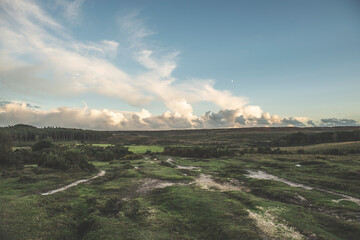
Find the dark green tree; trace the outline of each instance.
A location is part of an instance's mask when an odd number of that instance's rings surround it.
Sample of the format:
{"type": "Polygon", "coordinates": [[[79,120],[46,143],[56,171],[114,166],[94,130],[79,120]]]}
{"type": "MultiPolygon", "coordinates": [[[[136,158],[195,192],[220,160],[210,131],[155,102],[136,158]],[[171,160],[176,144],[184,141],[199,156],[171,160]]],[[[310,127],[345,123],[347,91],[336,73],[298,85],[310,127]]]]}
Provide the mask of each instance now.
{"type": "Polygon", "coordinates": [[[0,165],[7,166],[7,165],[11,165],[12,151],[11,147],[12,147],[13,144],[12,137],[9,133],[2,131],[0,131],[0,165]]]}
{"type": "Polygon", "coordinates": [[[49,148],[53,146],[53,143],[49,140],[41,140],[39,141],[32,146],[32,151],[39,151],[43,149],[49,148]]]}

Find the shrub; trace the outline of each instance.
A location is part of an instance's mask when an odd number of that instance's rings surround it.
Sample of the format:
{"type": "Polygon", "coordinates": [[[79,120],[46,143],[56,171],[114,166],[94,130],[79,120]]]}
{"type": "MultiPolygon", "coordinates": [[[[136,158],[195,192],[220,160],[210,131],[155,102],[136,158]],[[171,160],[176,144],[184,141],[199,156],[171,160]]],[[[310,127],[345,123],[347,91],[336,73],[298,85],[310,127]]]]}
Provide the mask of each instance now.
{"type": "Polygon", "coordinates": [[[5,132],[1,131],[0,132],[0,166],[7,166],[5,167],[13,166],[21,168],[23,165],[22,160],[19,158],[13,153],[11,148],[13,143],[11,135],[5,132]]]}
{"type": "Polygon", "coordinates": [[[135,160],[140,159],[144,156],[140,154],[129,154],[127,155],[126,155],[122,158],[125,160],[135,160]]]}
{"type": "Polygon", "coordinates": [[[111,197],[106,200],[105,204],[101,209],[100,207],[100,212],[105,215],[111,216],[115,216],[123,207],[124,203],[124,201],[120,199],[115,197],[111,197]]]}
{"type": "Polygon", "coordinates": [[[208,147],[193,147],[195,148],[187,147],[165,147],[164,150],[163,154],[168,155],[184,157],[206,158],[212,158],[224,156],[232,156],[233,154],[228,148],[208,147]]]}
{"type": "Polygon", "coordinates": [[[78,170],[89,171],[91,172],[96,170],[95,166],[92,164],[88,162],[88,159],[86,155],[78,152],[70,151],[66,151],[62,153],[59,153],[59,155],[43,155],[43,160],[39,161],[38,166],[41,166],[63,171],[71,169],[74,170],[78,170]]]}
{"type": "Polygon", "coordinates": [[[91,210],[88,204],[85,199],[80,199],[79,201],[72,205],[72,209],[74,214],[73,217],[74,222],[73,226],[75,230],[77,237],[77,239],[82,239],[85,235],[96,227],[97,223],[96,219],[91,215],[91,210]]]}
{"type": "Polygon", "coordinates": [[[135,218],[139,213],[140,208],[141,206],[139,201],[138,200],[134,200],[130,202],[126,207],[125,212],[125,216],[129,217],[130,218],[135,218]]]}
{"type": "Polygon", "coordinates": [[[297,152],[297,154],[305,154],[305,150],[303,149],[298,149],[297,152]]]}
{"type": "Polygon", "coordinates": [[[31,147],[34,152],[49,148],[50,148],[55,145],[49,140],[40,140],[31,147]]]}

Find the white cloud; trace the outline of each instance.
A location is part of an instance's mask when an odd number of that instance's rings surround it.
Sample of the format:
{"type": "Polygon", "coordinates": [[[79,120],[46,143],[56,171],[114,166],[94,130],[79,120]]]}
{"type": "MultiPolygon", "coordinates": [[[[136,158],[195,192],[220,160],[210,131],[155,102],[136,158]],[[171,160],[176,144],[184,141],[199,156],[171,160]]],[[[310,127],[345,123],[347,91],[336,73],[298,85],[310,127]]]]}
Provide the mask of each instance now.
{"type": "Polygon", "coordinates": [[[110,54],[118,49],[118,43],[114,41],[104,40],[99,43],[83,43],[55,36],[45,29],[44,26],[52,26],[59,28],[58,24],[44,13],[40,8],[29,2],[15,1],[17,2],[6,1],[2,9],[11,17],[8,21],[7,17],[1,18],[0,38],[1,44],[1,59],[2,66],[0,74],[1,78],[0,81],[1,85],[17,89],[22,88],[31,89],[35,91],[42,90],[53,95],[74,94],[81,92],[93,92],[116,97],[123,100],[133,105],[139,105],[148,102],[151,98],[145,95],[135,86],[133,86],[131,77],[108,61],[98,56],[110,54]],[[41,20],[39,24],[33,24],[30,19],[35,18],[41,20]],[[21,56],[30,56],[31,61],[25,62],[21,56]],[[22,11],[18,12],[16,6],[22,6],[22,11]],[[18,71],[21,70],[25,69],[28,71],[18,71]],[[7,62],[10,58],[11,63],[7,62]],[[26,8],[28,4],[30,7],[26,8]]]}
{"type": "Polygon", "coordinates": [[[353,126],[357,126],[358,124],[355,120],[349,119],[341,119],[333,118],[329,118],[327,119],[321,119],[320,127],[321,126],[353,126]]]}
{"type": "MultiPolygon", "coordinates": [[[[3,101],[0,105],[0,126],[6,126],[19,123],[28,124],[40,127],[49,126],[57,126],[73,128],[80,128],[102,130],[140,130],[163,129],[181,129],[214,128],[241,127],[251,127],[255,126],[270,127],[293,126],[298,127],[313,126],[314,122],[303,122],[305,118],[296,119],[295,117],[283,118],[276,116],[271,116],[267,113],[262,114],[259,118],[252,116],[247,117],[243,115],[239,114],[239,110],[231,110],[223,109],[216,113],[208,112],[198,117],[193,115],[191,119],[180,114],[174,113],[167,111],[160,115],[151,115],[147,110],[143,109],[139,112],[131,112],[103,109],[73,108],[61,107],[45,111],[25,103],[12,103],[7,101],[3,101]]],[[[324,119],[324,122],[330,121],[333,126],[358,125],[354,120],[346,119],[324,119]]]]}
{"type": "MultiPolygon", "coordinates": [[[[155,100],[162,102],[166,108],[163,114],[154,116],[145,110],[133,113],[120,111],[88,109],[76,109],[64,107],[54,109],[50,111],[42,111],[14,103],[2,106],[0,112],[0,124],[6,125],[15,123],[20,121],[38,126],[53,126],[76,127],[96,129],[152,129],[255,126],[306,125],[308,118],[283,118],[264,113],[260,107],[249,105],[247,98],[235,96],[229,91],[216,89],[214,79],[195,79],[179,82],[172,74],[177,65],[176,61],[180,52],[174,51],[161,55],[145,42],[145,38],[153,34],[138,17],[138,11],[118,20],[127,37],[132,59],[143,67],[135,74],[130,74],[111,62],[118,54],[119,49],[126,48],[114,40],[104,40],[97,42],[84,42],[73,39],[66,28],[62,26],[32,1],[16,0],[2,0],[0,16],[0,87],[12,91],[16,91],[26,94],[40,94],[50,96],[65,96],[88,93],[117,98],[127,103],[141,108],[155,100]],[[199,116],[194,115],[193,102],[210,102],[223,109],[216,113],[209,112],[199,116]]],[[[63,7],[70,20],[77,18],[83,1],[58,1],[58,5],[63,7]]]]}
{"type": "Polygon", "coordinates": [[[79,42],[75,42],[73,45],[73,49],[77,52],[82,54],[86,56],[95,56],[100,57],[102,58],[107,56],[114,57],[116,56],[118,50],[119,44],[118,42],[111,40],[101,40],[103,41],[97,43],[91,42],[83,43],[79,42]]]}
{"type": "Polygon", "coordinates": [[[10,17],[1,18],[1,46],[2,62],[5,66],[8,59],[13,59],[12,69],[1,69],[1,83],[7,87],[17,89],[25,87],[29,92],[29,88],[54,95],[74,94],[89,92],[115,97],[135,106],[141,106],[154,99],[162,101],[167,108],[175,113],[191,118],[193,110],[192,103],[201,101],[212,102],[222,108],[231,109],[239,109],[246,114],[259,114],[260,109],[249,113],[245,98],[234,96],[228,91],[222,91],[214,89],[214,81],[208,80],[195,80],[184,83],[178,84],[172,73],[176,66],[175,60],[179,52],[174,52],[157,57],[143,43],[145,37],[151,34],[137,18],[137,13],[122,21],[122,25],[127,29],[130,40],[134,42],[134,52],[135,60],[145,67],[145,71],[133,76],[128,74],[104,58],[115,55],[120,43],[112,40],[104,40],[98,43],[88,42],[80,42],[72,39],[68,36],[61,37],[54,34],[46,28],[47,26],[58,29],[63,28],[31,1],[26,2],[18,0],[16,4],[10,0],[5,3],[3,9],[10,17]],[[23,55],[31,56],[31,61],[25,62],[21,59],[23,55]],[[34,18],[38,20],[39,24],[32,23],[34,18]],[[16,11],[18,6],[22,6],[20,12],[16,11]],[[21,68],[29,69],[25,71],[17,71],[21,68]]]}
{"type": "Polygon", "coordinates": [[[144,40],[145,38],[154,34],[154,32],[148,29],[143,22],[139,17],[140,12],[138,11],[131,11],[131,12],[124,16],[118,17],[118,23],[120,26],[120,31],[123,32],[124,36],[126,36],[129,43],[130,43],[130,47],[135,48],[139,48],[143,49],[148,47],[144,40]]]}
{"type": "Polygon", "coordinates": [[[84,0],[75,0],[71,1],[67,0],[56,0],[56,3],[58,6],[63,8],[65,17],[69,20],[72,21],[73,21],[77,20],[83,3],[86,1],[84,0]]]}

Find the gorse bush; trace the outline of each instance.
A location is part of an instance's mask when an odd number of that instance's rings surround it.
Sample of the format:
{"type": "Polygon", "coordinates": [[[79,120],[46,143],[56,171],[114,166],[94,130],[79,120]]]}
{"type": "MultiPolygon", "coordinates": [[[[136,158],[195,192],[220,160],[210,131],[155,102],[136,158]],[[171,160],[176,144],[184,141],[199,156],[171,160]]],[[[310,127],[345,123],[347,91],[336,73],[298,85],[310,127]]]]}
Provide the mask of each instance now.
{"type": "Polygon", "coordinates": [[[85,199],[80,199],[72,206],[73,214],[73,221],[74,219],[73,225],[74,231],[76,235],[76,239],[83,239],[85,235],[96,227],[97,223],[96,219],[94,217],[91,213],[91,209],[89,205],[85,199]]]}
{"type": "Polygon", "coordinates": [[[119,198],[115,197],[111,197],[107,199],[103,207],[100,208],[100,212],[104,215],[110,216],[114,216],[122,209],[124,205],[124,201],[119,198]]]}
{"type": "Polygon", "coordinates": [[[72,151],[67,151],[63,153],[61,153],[58,155],[53,155],[49,154],[49,155],[39,161],[38,164],[40,166],[46,167],[58,170],[80,170],[93,172],[96,169],[94,165],[88,162],[88,159],[86,155],[78,152],[72,151]]]}
{"type": "Polygon", "coordinates": [[[185,157],[209,158],[225,156],[229,156],[233,155],[233,151],[232,153],[228,148],[207,147],[196,147],[192,148],[188,147],[165,147],[164,150],[163,154],[167,155],[185,157]]]}
{"type": "Polygon", "coordinates": [[[44,149],[53,147],[55,145],[49,140],[40,140],[31,147],[32,149],[32,151],[39,151],[44,149]]]}
{"type": "Polygon", "coordinates": [[[12,150],[13,143],[12,138],[12,136],[8,133],[1,131],[0,132],[0,166],[7,167],[11,167],[22,168],[23,166],[23,161],[21,155],[17,154],[15,154],[12,150]]]}
{"type": "Polygon", "coordinates": [[[132,152],[129,151],[128,148],[120,145],[114,146],[109,146],[105,148],[98,146],[86,145],[82,145],[77,147],[77,150],[88,156],[90,160],[101,161],[108,162],[116,159],[120,159],[126,157],[124,156],[132,155],[132,152]]]}
{"type": "Polygon", "coordinates": [[[287,135],[279,138],[272,141],[272,146],[296,146],[316,144],[323,143],[340,142],[349,141],[360,141],[360,131],[337,131],[335,132],[327,132],[313,133],[307,134],[300,132],[287,135]]]}

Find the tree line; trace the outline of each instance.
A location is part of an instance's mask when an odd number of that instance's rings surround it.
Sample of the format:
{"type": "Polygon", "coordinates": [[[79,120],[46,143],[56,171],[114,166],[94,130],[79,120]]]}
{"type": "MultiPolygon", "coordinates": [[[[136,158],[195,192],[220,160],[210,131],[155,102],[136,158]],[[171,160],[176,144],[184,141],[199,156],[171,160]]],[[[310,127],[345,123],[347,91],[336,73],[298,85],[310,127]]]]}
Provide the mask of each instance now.
{"type": "Polygon", "coordinates": [[[300,146],[316,144],[325,143],[339,142],[354,141],[360,141],[360,131],[332,131],[334,132],[329,132],[311,133],[307,134],[300,132],[295,133],[284,136],[279,138],[272,141],[272,146],[278,147],[295,146],[300,146]]]}
{"type": "Polygon", "coordinates": [[[105,148],[88,144],[82,144],[78,145],[72,144],[55,144],[50,140],[46,139],[40,140],[35,143],[29,148],[17,148],[13,151],[13,143],[12,135],[8,132],[0,130],[0,167],[5,168],[10,167],[23,168],[24,164],[36,164],[41,167],[45,167],[64,171],[72,169],[73,170],[94,171],[95,168],[91,161],[110,161],[118,159],[137,159],[139,156],[129,151],[127,147],[120,145],[109,146],[105,148]]]}
{"type": "Polygon", "coordinates": [[[112,133],[107,131],[100,131],[88,130],[65,128],[55,127],[51,127],[39,128],[29,125],[21,124],[5,127],[0,127],[0,131],[4,131],[12,135],[13,141],[18,142],[31,142],[40,140],[45,139],[51,139],[54,141],[101,141],[108,140],[112,135],[112,133]]]}

